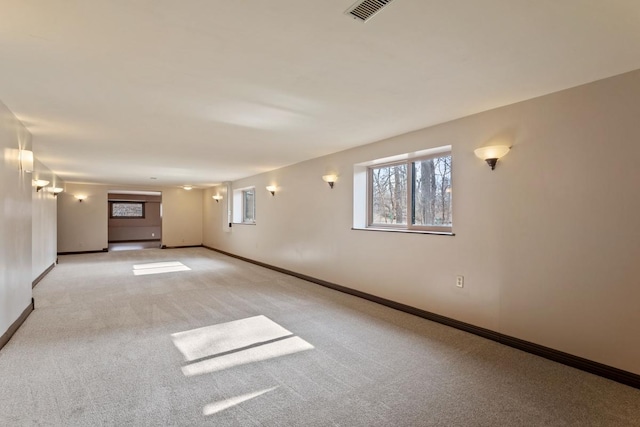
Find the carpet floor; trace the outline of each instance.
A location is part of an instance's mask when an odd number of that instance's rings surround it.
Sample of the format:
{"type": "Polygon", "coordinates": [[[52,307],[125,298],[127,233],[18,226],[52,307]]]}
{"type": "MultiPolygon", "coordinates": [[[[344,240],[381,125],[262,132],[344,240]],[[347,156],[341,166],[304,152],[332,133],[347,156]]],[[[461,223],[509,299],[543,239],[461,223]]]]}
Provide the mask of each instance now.
{"type": "Polygon", "coordinates": [[[395,310],[201,248],[164,250],[158,249],[61,256],[59,264],[34,288],[35,310],[0,353],[0,426],[50,425],[55,426],[501,426],[640,426],[640,394],[639,390],[395,310]]]}

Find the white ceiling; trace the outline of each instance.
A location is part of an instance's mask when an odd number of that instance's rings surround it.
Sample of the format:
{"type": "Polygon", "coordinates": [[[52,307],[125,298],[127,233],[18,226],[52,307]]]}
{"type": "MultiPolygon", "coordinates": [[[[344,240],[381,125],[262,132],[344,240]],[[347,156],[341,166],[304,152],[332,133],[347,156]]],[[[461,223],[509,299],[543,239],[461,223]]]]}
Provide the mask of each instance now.
{"type": "Polygon", "coordinates": [[[0,98],[32,132],[35,156],[66,181],[120,184],[209,186],[415,130],[441,122],[640,68],[640,0],[395,0],[365,25],[344,15],[353,0],[226,0],[0,0],[0,98]]]}

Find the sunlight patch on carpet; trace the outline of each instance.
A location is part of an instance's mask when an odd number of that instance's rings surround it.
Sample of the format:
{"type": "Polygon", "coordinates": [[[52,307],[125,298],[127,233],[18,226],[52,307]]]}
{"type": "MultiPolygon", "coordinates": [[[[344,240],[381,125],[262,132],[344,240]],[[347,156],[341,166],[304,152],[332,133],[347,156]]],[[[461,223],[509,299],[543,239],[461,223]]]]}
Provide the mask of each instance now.
{"type": "Polygon", "coordinates": [[[191,363],[181,368],[184,376],[192,376],[215,372],[241,365],[258,362],[313,349],[315,347],[265,316],[260,315],[252,317],[177,333],[171,335],[174,345],[183,354],[185,361],[191,363]]]}
{"type": "Polygon", "coordinates": [[[158,262],[152,263],[138,264],[133,266],[133,272],[135,276],[143,275],[160,274],[174,272],[191,270],[190,268],[180,262],[176,261],[170,262],[158,262]]]}
{"type": "Polygon", "coordinates": [[[213,356],[223,353],[242,349],[246,347],[288,336],[292,336],[292,333],[263,315],[243,319],[172,334],[173,342],[183,355],[187,361],[213,356]]]}
{"type": "Polygon", "coordinates": [[[183,367],[182,371],[185,376],[193,376],[216,372],[227,369],[247,364],[264,361],[313,349],[313,346],[301,338],[295,336],[293,337],[270,343],[209,359],[202,360],[183,367]]]}
{"type": "Polygon", "coordinates": [[[207,405],[203,409],[203,416],[211,415],[225,410],[249,400],[253,399],[278,388],[278,386],[259,391],[238,396],[212,403],[207,405]]]}

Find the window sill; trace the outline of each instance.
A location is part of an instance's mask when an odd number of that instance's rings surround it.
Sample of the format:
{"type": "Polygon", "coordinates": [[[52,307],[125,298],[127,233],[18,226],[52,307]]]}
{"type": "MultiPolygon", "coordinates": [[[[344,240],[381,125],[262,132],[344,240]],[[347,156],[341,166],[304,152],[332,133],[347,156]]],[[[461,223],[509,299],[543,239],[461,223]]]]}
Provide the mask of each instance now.
{"type": "Polygon", "coordinates": [[[231,224],[236,225],[249,225],[254,226],[257,224],[254,222],[234,222],[231,224]]]}
{"type": "Polygon", "coordinates": [[[389,228],[385,228],[365,227],[367,228],[359,227],[352,227],[351,230],[362,231],[390,232],[397,233],[420,234],[440,235],[447,236],[455,236],[455,233],[451,232],[442,232],[423,230],[398,229],[389,228]]]}

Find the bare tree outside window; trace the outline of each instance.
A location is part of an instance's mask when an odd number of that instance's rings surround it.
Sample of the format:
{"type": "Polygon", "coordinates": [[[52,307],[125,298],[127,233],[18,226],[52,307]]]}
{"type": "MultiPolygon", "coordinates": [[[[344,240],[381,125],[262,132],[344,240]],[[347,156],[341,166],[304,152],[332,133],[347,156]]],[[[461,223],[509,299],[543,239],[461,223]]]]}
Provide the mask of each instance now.
{"type": "Polygon", "coordinates": [[[372,222],[382,224],[407,224],[407,164],[381,167],[372,169],[372,222]]]}
{"type": "Polygon", "coordinates": [[[372,167],[369,170],[369,198],[370,202],[369,221],[371,226],[440,231],[449,232],[452,226],[452,194],[451,190],[452,158],[450,154],[446,153],[441,155],[372,167]]]}
{"type": "Polygon", "coordinates": [[[126,219],[129,218],[140,219],[145,217],[145,206],[144,202],[109,202],[110,206],[110,218],[122,218],[126,219]]]}
{"type": "Polygon", "coordinates": [[[413,202],[413,224],[417,225],[438,226],[452,226],[451,197],[451,156],[433,158],[413,163],[414,170],[413,177],[414,181],[413,202]]]}

